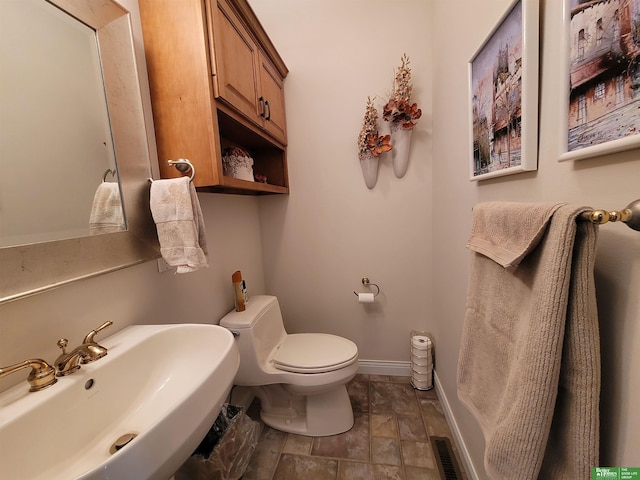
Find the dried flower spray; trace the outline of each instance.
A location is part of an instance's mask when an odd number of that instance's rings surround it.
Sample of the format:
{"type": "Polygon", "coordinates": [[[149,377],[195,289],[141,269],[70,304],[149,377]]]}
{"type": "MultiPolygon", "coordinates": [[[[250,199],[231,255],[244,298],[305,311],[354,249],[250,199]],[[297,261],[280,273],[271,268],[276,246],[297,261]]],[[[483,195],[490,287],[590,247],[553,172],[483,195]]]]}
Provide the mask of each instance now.
{"type": "Polygon", "coordinates": [[[404,129],[413,129],[415,125],[415,121],[420,118],[422,113],[416,103],[411,103],[412,86],[411,71],[409,65],[410,61],[407,55],[403,54],[401,61],[401,65],[395,73],[393,92],[387,103],[383,108],[383,119],[392,123],[392,125],[398,125],[404,129]]]}
{"type": "MultiPolygon", "coordinates": [[[[369,152],[375,157],[392,149],[390,144],[391,136],[387,135],[382,136],[378,134],[378,128],[377,123],[378,117],[378,113],[370,97],[368,97],[362,128],[358,137],[358,142],[359,154],[365,154],[369,152]]],[[[362,160],[365,155],[359,155],[362,160]]]]}

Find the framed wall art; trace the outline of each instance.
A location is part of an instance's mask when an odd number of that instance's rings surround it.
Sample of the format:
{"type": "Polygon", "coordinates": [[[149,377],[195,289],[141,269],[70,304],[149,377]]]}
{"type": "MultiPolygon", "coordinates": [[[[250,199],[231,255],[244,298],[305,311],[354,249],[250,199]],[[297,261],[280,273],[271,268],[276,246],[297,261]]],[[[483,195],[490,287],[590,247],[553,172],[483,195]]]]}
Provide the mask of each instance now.
{"type": "Polygon", "coordinates": [[[592,0],[588,2],[577,0],[564,0],[564,56],[564,97],[561,144],[559,161],[583,159],[640,147],[640,0],[592,0]]]}
{"type": "Polygon", "coordinates": [[[538,126],[539,0],[517,0],[512,3],[468,63],[470,98],[470,180],[479,180],[537,169],[537,142],[538,126]]]}

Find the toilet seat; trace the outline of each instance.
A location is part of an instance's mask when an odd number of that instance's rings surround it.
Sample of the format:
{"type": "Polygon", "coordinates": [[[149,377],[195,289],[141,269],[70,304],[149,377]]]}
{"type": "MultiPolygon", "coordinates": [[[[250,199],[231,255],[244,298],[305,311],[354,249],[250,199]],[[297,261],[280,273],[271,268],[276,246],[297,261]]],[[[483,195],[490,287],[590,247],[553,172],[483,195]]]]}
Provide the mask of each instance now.
{"type": "Polygon", "coordinates": [[[358,355],[357,346],[350,340],[334,335],[318,333],[305,333],[301,334],[291,334],[287,335],[274,354],[271,360],[276,369],[296,373],[322,373],[337,370],[351,364],[356,360],[358,355]]]}

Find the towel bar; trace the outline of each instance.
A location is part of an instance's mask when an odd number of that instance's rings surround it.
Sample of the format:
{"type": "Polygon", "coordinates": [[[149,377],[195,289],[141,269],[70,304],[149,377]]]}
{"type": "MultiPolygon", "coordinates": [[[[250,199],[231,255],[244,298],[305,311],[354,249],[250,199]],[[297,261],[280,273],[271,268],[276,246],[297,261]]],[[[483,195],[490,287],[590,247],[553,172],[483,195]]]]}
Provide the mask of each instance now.
{"type": "Polygon", "coordinates": [[[639,199],[632,202],[620,211],[595,210],[582,213],[580,218],[595,224],[603,224],[609,222],[616,222],[621,221],[634,230],[640,231],[640,199],[639,199]]]}

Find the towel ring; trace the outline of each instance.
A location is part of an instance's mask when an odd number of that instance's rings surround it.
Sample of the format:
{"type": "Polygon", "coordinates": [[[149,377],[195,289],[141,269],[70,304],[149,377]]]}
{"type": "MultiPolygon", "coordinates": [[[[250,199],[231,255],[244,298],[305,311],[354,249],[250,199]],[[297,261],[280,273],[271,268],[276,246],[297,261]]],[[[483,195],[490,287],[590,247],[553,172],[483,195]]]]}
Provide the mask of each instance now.
{"type": "Polygon", "coordinates": [[[182,173],[186,173],[187,171],[191,170],[190,180],[192,183],[195,176],[195,168],[193,164],[187,159],[179,159],[177,160],[168,160],[168,164],[175,167],[179,171],[182,173]]]}
{"type": "Polygon", "coordinates": [[[104,173],[102,178],[102,182],[106,182],[106,179],[108,175],[111,175],[115,180],[116,178],[117,170],[115,169],[107,169],[104,173]]]}
{"type": "MultiPolygon", "coordinates": [[[[377,297],[380,292],[380,287],[376,284],[370,282],[369,278],[365,277],[363,277],[362,280],[362,284],[368,287],[370,286],[374,286],[377,290],[374,294],[374,297],[377,297]]],[[[354,291],[353,293],[357,296],[358,296],[358,293],[354,291]]]]}

